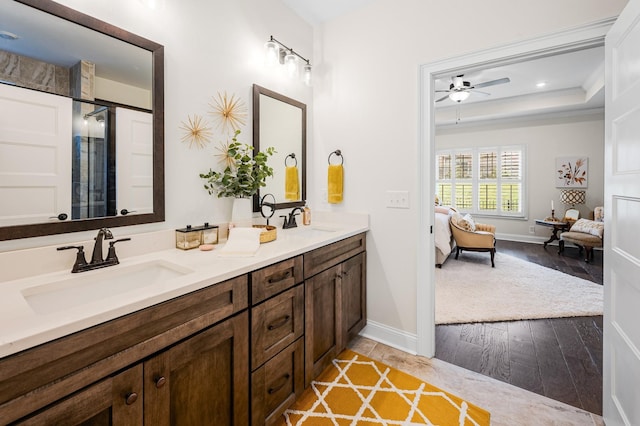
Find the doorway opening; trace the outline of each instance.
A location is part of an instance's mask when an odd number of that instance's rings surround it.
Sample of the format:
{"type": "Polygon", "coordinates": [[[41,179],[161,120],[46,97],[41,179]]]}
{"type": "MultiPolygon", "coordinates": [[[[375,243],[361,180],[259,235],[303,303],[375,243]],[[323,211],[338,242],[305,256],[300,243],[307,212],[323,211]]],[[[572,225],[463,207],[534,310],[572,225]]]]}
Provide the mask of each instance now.
{"type": "MultiPolygon", "coordinates": [[[[424,65],[421,69],[421,147],[421,182],[423,186],[421,192],[421,229],[429,229],[434,222],[433,188],[435,188],[435,140],[436,136],[435,125],[435,102],[441,95],[435,93],[437,80],[443,78],[535,59],[602,46],[604,42],[604,37],[614,20],[607,20],[550,36],[459,57],[435,63],[424,65]]],[[[417,348],[419,354],[431,357],[435,356],[436,341],[435,324],[435,280],[434,237],[429,233],[421,239],[418,251],[418,259],[425,259],[424,265],[418,266],[418,322],[417,327],[418,335],[417,348]]]]}

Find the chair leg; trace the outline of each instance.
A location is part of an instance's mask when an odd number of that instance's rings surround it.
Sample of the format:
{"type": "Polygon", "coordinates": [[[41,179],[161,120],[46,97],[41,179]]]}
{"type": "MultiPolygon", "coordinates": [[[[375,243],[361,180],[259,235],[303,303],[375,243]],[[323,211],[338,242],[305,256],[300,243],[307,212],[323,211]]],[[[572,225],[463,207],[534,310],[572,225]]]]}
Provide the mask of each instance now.
{"type": "Polygon", "coordinates": [[[460,252],[460,248],[458,247],[457,246],[455,258],[457,261],[460,252]]]}
{"type": "Polygon", "coordinates": [[[585,262],[587,263],[593,260],[593,247],[585,246],[585,262]]]}
{"type": "Polygon", "coordinates": [[[492,267],[495,267],[494,259],[495,255],[495,248],[494,248],[490,250],[491,260],[492,267]]]}
{"type": "Polygon", "coordinates": [[[558,254],[562,254],[564,251],[564,240],[559,240],[559,247],[558,254]]]}

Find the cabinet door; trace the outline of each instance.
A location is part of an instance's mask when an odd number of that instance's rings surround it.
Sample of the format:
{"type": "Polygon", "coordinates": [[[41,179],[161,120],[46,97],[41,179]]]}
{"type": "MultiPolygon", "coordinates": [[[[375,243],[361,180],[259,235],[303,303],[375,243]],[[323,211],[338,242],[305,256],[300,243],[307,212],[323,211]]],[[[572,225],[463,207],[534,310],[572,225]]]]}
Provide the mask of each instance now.
{"type": "Polygon", "coordinates": [[[346,261],[342,265],[341,277],[342,297],[342,333],[343,341],[340,350],[344,349],[350,340],[354,338],[363,329],[366,324],[366,254],[362,253],[346,261]]]}
{"type": "Polygon", "coordinates": [[[164,425],[247,425],[249,421],[249,409],[248,315],[246,311],[184,341],[144,363],[144,375],[145,393],[144,406],[145,424],[157,426],[164,425]]]}
{"type": "Polygon", "coordinates": [[[143,425],[142,378],[142,364],[138,364],[113,377],[108,378],[86,388],[40,412],[30,417],[17,422],[20,425],[63,425],[74,426],[143,425]]]}
{"type": "Polygon", "coordinates": [[[328,366],[338,353],[342,344],[341,311],[342,302],[341,283],[341,266],[337,265],[305,280],[305,388],[309,385],[312,379],[328,366]]]}

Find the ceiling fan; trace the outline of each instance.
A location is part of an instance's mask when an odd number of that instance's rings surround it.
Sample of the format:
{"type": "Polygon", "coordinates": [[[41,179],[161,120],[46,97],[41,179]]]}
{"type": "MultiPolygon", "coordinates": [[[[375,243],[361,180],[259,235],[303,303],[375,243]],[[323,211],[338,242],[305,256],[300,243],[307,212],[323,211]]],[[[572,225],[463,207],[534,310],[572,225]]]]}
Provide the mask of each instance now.
{"type": "Polygon", "coordinates": [[[458,75],[452,78],[452,82],[450,85],[448,90],[436,90],[436,93],[440,92],[448,94],[436,100],[436,102],[440,102],[448,98],[455,102],[461,102],[465,100],[473,93],[487,96],[491,94],[477,90],[475,89],[502,84],[509,83],[510,79],[507,77],[475,84],[473,85],[468,81],[463,80],[464,75],[458,75]]]}

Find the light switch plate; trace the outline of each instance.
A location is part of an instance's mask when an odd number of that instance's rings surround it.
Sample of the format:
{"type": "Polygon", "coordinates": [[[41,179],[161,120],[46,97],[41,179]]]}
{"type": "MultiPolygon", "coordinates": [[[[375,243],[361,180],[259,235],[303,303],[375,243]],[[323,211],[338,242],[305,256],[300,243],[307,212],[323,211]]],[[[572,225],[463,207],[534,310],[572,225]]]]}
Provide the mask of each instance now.
{"type": "Polygon", "coordinates": [[[387,201],[386,206],[389,208],[396,208],[409,209],[410,206],[409,201],[409,191],[386,191],[386,199],[387,201]]]}

